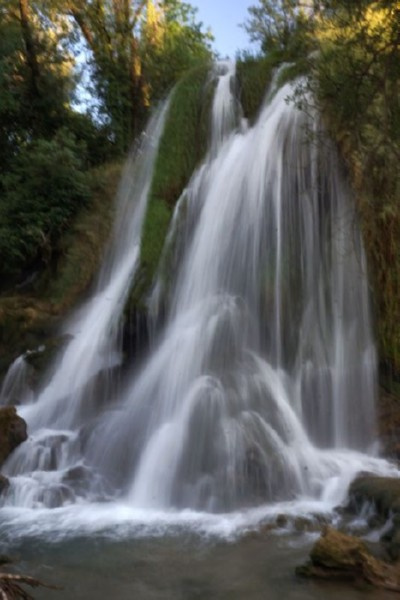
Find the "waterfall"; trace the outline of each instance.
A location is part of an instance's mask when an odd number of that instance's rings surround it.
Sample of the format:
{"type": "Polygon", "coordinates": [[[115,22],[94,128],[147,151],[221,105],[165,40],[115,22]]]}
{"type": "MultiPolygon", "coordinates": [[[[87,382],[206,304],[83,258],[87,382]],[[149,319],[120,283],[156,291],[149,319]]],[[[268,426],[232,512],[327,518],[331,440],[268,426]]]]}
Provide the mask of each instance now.
{"type": "Polygon", "coordinates": [[[121,355],[117,341],[121,316],[138,263],[142,225],[146,209],[154,162],[168,106],[166,101],[152,118],[138,148],[133,150],[125,166],[118,192],[117,203],[117,215],[108,250],[98,278],[96,289],[92,297],[73,317],[67,325],[65,332],[70,336],[71,340],[55,366],[52,376],[29,416],[30,422],[33,427],[41,425],[69,428],[78,426],[85,415],[91,412],[91,397],[96,386],[96,375],[112,368],[121,363],[121,355]]]}
{"type": "Polygon", "coordinates": [[[34,507],[117,499],[139,510],[191,509],[216,512],[299,498],[340,501],[350,479],[360,470],[384,472],[388,464],[370,454],[375,425],[376,359],[371,325],[365,256],[350,191],[332,144],[326,139],[315,115],[306,115],[286,100],[294,91],[289,84],[269,95],[253,127],[246,125],[235,92],[235,65],[224,64],[217,69],[209,152],[190,180],[176,206],[161,265],[148,307],[155,325],[150,355],[138,374],[134,372],[117,399],[111,386],[108,404],[96,402],[90,388],[98,374],[121,363],[116,342],[120,316],[137,263],[141,229],[154,159],[166,108],[151,122],[142,150],[129,165],[122,184],[114,236],[94,295],[67,327],[72,338],[38,401],[24,408],[32,436],[6,463],[7,474],[13,477],[6,503],[34,507]],[[167,264],[173,277],[166,284],[161,271],[167,264]]]}
{"type": "Polygon", "coordinates": [[[23,474],[22,483],[12,486],[11,491],[27,505],[52,504],[64,499],[69,501],[72,497],[67,487],[58,485],[63,479],[62,470],[82,465],[80,442],[76,433],[85,423],[96,416],[103,398],[110,394],[112,387],[107,377],[108,373],[121,363],[122,355],[119,346],[119,328],[128,293],[138,265],[141,234],[158,146],[169,104],[167,99],[154,114],[137,147],[132,152],[126,163],[117,194],[117,207],[114,227],[94,293],[87,303],[76,312],[66,325],[64,333],[71,339],[57,360],[43,389],[35,403],[21,407],[20,412],[28,422],[31,434],[26,447],[14,455],[8,467],[9,473],[23,474]],[[51,475],[54,470],[58,473],[55,478],[51,475]],[[32,478],[25,477],[29,472],[32,478]]]}
{"type": "Polygon", "coordinates": [[[10,366],[6,374],[2,385],[0,389],[0,405],[11,405],[29,402],[32,398],[32,391],[30,388],[30,381],[32,374],[32,369],[26,359],[26,355],[24,354],[15,359],[10,366]]]}
{"type": "MultiPolygon", "coordinates": [[[[213,109],[213,127],[209,155],[193,177],[178,204],[167,243],[175,245],[174,260],[175,277],[168,294],[167,323],[146,366],[125,391],[120,410],[89,440],[90,458],[123,488],[130,502],[137,507],[161,509],[189,507],[208,510],[224,510],[254,502],[279,500],[299,495],[318,495],[330,477],[341,472],[349,458],[339,453],[343,448],[366,451],[374,433],[375,353],[371,330],[365,259],[350,194],[333,148],[319,133],[318,124],[285,101],[294,91],[286,85],[265,105],[254,128],[242,127],[239,113],[234,116],[233,73],[229,68],[217,86],[213,109]],[[181,225],[180,211],[186,215],[181,225]]],[[[155,312],[163,293],[161,281],[156,284],[157,302],[152,305],[155,312]]]]}

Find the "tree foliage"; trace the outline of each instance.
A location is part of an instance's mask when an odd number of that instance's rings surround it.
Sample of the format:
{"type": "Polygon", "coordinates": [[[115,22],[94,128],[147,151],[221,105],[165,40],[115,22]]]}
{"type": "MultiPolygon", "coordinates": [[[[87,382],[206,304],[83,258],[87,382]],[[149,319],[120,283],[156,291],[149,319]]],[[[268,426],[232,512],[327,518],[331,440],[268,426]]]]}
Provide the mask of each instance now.
{"type": "Polygon", "coordinates": [[[0,272],[3,287],[21,281],[33,269],[41,269],[52,262],[58,251],[60,237],[72,226],[75,216],[88,201],[90,193],[88,169],[125,152],[144,125],[150,105],[164,95],[185,70],[210,58],[209,35],[204,33],[190,4],[175,0],[0,0],[0,272]],[[101,112],[95,116],[75,109],[76,103],[82,103],[82,93],[78,87],[84,45],[89,52],[89,76],[91,93],[101,112]]]}
{"type": "Polygon", "coordinates": [[[196,64],[209,58],[208,35],[202,31],[201,24],[196,22],[194,9],[189,5],[178,0],[114,0],[110,3],[106,0],[58,0],[60,9],[73,18],[76,27],[91,53],[90,63],[95,94],[98,98],[104,115],[110,122],[117,148],[124,153],[142,128],[152,101],[161,97],[185,70],[196,64]]]}
{"type": "Polygon", "coordinates": [[[366,246],[369,256],[374,285],[381,353],[384,360],[400,373],[400,250],[400,173],[398,167],[400,159],[400,3],[385,1],[337,2],[330,2],[323,19],[319,21],[316,37],[318,52],[312,61],[314,77],[310,80],[312,89],[332,135],[336,138],[348,163],[357,197],[366,246]]]}
{"type": "Polygon", "coordinates": [[[315,2],[304,0],[259,0],[259,4],[249,7],[250,18],[244,25],[252,41],[259,43],[263,52],[276,54],[285,59],[292,58],[297,58],[301,51],[307,51],[308,36],[312,28],[313,21],[312,17],[319,8],[315,2]]]}
{"type": "Polygon", "coordinates": [[[40,138],[26,145],[19,153],[10,171],[2,176],[1,181],[5,201],[0,204],[0,255],[2,259],[0,267],[0,274],[4,277],[21,273],[33,263],[45,263],[50,261],[52,252],[61,233],[67,229],[75,213],[88,200],[89,194],[88,180],[83,171],[84,154],[82,145],[79,147],[75,139],[65,130],[59,130],[51,140],[40,138]]]}

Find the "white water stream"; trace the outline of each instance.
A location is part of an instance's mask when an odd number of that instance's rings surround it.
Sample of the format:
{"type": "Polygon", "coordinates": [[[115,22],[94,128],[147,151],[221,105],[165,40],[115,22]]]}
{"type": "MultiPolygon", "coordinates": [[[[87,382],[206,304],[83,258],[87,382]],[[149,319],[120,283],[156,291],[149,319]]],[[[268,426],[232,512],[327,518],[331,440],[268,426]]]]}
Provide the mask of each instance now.
{"type": "Polygon", "coordinates": [[[222,534],[269,515],[328,511],[344,500],[349,483],[359,470],[396,475],[395,467],[374,456],[375,425],[376,361],[371,325],[365,259],[353,203],[334,149],[323,135],[317,122],[285,100],[293,92],[289,85],[277,91],[264,106],[254,127],[245,127],[234,91],[234,67],[226,64],[220,69],[215,93],[209,153],[178,202],[167,243],[172,277],[166,283],[161,272],[150,303],[155,323],[161,306],[166,325],[156,333],[150,357],[139,374],[135,373],[116,402],[112,385],[107,403],[98,401],[95,376],[121,362],[116,342],[120,317],[138,258],[141,228],[156,150],[166,107],[151,125],[146,143],[125,177],[115,231],[97,291],[68,329],[73,337],[40,397],[21,411],[28,422],[30,439],[11,456],[5,470],[12,479],[4,510],[41,527],[66,530],[101,528],[114,523],[193,523],[222,534]]]}

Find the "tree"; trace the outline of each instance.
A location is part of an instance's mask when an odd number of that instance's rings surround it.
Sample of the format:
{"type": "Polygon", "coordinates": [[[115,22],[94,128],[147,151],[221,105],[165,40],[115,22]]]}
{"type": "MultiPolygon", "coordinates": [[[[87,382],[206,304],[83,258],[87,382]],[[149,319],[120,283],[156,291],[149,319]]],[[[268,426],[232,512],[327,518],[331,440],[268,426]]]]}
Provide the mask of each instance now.
{"type": "Polygon", "coordinates": [[[100,98],[105,115],[111,122],[117,147],[121,152],[126,151],[133,139],[142,129],[153,94],[158,98],[193,61],[194,57],[204,58],[210,54],[207,44],[207,36],[201,32],[201,25],[194,21],[192,7],[177,0],[114,0],[110,2],[106,0],[59,0],[65,14],[72,16],[92,54],[92,76],[96,94],[100,98]],[[160,76],[160,65],[164,66],[166,71],[160,76]]]}
{"type": "Polygon", "coordinates": [[[158,6],[153,2],[148,2],[146,19],[143,24],[141,43],[141,54],[143,58],[143,74],[148,86],[148,91],[150,99],[160,100],[174,84],[178,81],[186,71],[210,60],[211,56],[210,42],[213,38],[209,32],[203,32],[201,23],[196,22],[196,10],[189,4],[175,0],[168,0],[158,6]]]}
{"type": "MultiPolygon", "coordinates": [[[[42,266],[50,256],[60,234],[67,229],[82,204],[87,201],[89,190],[84,172],[88,165],[81,130],[77,139],[70,132],[78,129],[71,103],[75,80],[73,72],[73,58],[62,43],[69,38],[68,23],[57,17],[53,20],[41,0],[14,0],[0,5],[0,268],[3,286],[18,278],[22,271],[36,263],[42,266]]],[[[92,123],[81,115],[79,127],[86,137],[92,123]]]]}
{"type": "Polygon", "coordinates": [[[319,3],[305,0],[259,0],[259,4],[248,8],[251,18],[243,25],[249,34],[251,41],[260,43],[262,51],[266,53],[274,52],[282,54],[286,58],[297,57],[300,47],[306,43],[312,24],[311,16],[319,10],[319,3]]]}
{"type": "Polygon", "coordinates": [[[20,150],[9,171],[2,175],[2,201],[0,205],[0,274],[4,282],[9,276],[18,278],[24,270],[34,265],[40,268],[49,262],[61,234],[68,229],[75,214],[89,199],[88,177],[84,172],[85,149],[68,131],[60,129],[51,141],[39,138],[25,145],[20,150]]]}

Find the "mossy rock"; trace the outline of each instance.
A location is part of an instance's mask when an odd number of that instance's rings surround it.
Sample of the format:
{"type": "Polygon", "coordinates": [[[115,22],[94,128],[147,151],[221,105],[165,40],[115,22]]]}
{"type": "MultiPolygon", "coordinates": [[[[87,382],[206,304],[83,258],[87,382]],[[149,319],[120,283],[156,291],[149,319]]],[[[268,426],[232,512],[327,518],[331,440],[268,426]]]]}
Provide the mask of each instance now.
{"type": "Polygon", "coordinates": [[[340,532],[328,527],[318,541],[313,547],[310,553],[310,558],[313,565],[334,569],[349,570],[356,568],[359,558],[367,553],[367,549],[363,541],[358,538],[340,532]]]}
{"type": "Polygon", "coordinates": [[[340,580],[356,582],[363,582],[380,588],[400,592],[400,572],[399,568],[376,558],[371,554],[362,540],[327,527],[320,538],[315,544],[310,553],[310,561],[304,565],[296,569],[296,574],[303,577],[331,580],[340,580]]]}
{"type": "Polygon", "coordinates": [[[15,448],[27,439],[27,427],[25,422],[22,418],[18,416],[15,407],[0,407],[0,466],[7,458],[15,448]]]}
{"type": "Polygon", "coordinates": [[[275,61],[268,57],[259,57],[247,56],[238,61],[236,69],[239,87],[239,96],[244,115],[253,124],[259,113],[266,95],[267,88],[272,79],[273,71],[276,66],[275,61]]]}
{"type": "Polygon", "coordinates": [[[352,483],[349,490],[349,500],[348,509],[355,512],[360,512],[365,502],[373,505],[379,516],[388,519],[392,513],[400,513],[400,478],[380,477],[366,474],[358,477],[352,483]]]}
{"type": "Polygon", "coordinates": [[[58,323],[57,315],[53,313],[51,306],[47,303],[31,297],[16,296],[0,299],[0,373],[5,372],[13,360],[29,349],[35,349],[44,344],[52,332],[56,323],[58,323]]]}

